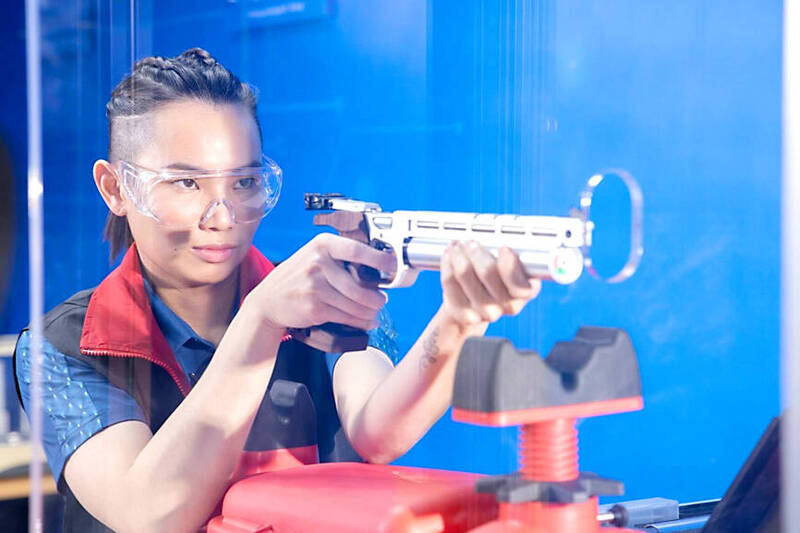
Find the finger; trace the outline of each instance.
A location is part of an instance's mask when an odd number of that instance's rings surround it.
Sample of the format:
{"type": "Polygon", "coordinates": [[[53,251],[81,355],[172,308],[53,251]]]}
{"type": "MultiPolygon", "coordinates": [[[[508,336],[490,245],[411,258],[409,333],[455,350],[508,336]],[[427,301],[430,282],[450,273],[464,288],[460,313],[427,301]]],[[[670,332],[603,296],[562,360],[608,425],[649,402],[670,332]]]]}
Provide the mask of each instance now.
{"type": "Polygon", "coordinates": [[[463,291],[459,282],[455,278],[452,263],[452,251],[455,245],[451,244],[443,253],[440,265],[441,282],[446,305],[448,306],[448,310],[456,315],[456,319],[460,322],[468,324],[476,324],[482,321],[481,316],[470,307],[469,299],[463,291]]]}
{"type": "Polygon", "coordinates": [[[354,317],[365,320],[375,320],[379,309],[371,308],[349,298],[341,293],[333,287],[329,285],[321,290],[317,290],[315,295],[321,301],[354,317]]]}
{"type": "Polygon", "coordinates": [[[542,283],[540,279],[533,278],[529,280],[531,293],[531,299],[537,297],[541,290],[542,283]]]}
{"type": "Polygon", "coordinates": [[[506,247],[502,247],[499,251],[497,265],[499,274],[505,285],[510,295],[514,298],[524,299],[528,300],[534,297],[538,294],[540,286],[540,280],[529,278],[525,272],[524,268],[517,255],[510,249],[506,247]]]}
{"type": "Polygon", "coordinates": [[[350,239],[329,234],[329,237],[323,240],[323,245],[331,257],[337,260],[369,266],[377,270],[385,272],[395,272],[397,265],[393,254],[389,252],[380,251],[366,244],[350,239]]]}
{"type": "Polygon", "coordinates": [[[377,320],[367,320],[352,315],[342,310],[324,302],[319,302],[319,317],[321,317],[319,324],[330,322],[346,325],[362,330],[366,331],[374,329],[378,326],[377,320]]]}
{"type": "Polygon", "coordinates": [[[516,315],[520,313],[524,307],[528,304],[529,300],[527,299],[513,299],[506,304],[510,310],[508,314],[512,315],[516,315]]]}
{"type": "Polygon", "coordinates": [[[377,311],[385,305],[387,299],[386,294],[378,290],[363,287],[338,261],[331,261],[325,264],[323,272],[329,284],[337,291],[350,300],[377,311]]]}
{"type": "Polygon", "coordinates": [[[509,314],[513,312],[512,308],[508,305],[512,298],[503,280],[500,276],[497,264],[497,259],[484,247],[475,241],[468,243],[467,247],[470,259],[474,267],[479,280],[489,293],[494,301],[502,307],[504,313],[509,314]]]}
{"type": "Polygon", "coordinates": [[[495,302],[487,289],[481,282],[470,259],[469,252],[465,243],[460,243],[452,249],[451,259],[454,276],[470,303],[470,307],[476,311],[485,321],[496,321],[502,314],[502,308],[495,302]]]}

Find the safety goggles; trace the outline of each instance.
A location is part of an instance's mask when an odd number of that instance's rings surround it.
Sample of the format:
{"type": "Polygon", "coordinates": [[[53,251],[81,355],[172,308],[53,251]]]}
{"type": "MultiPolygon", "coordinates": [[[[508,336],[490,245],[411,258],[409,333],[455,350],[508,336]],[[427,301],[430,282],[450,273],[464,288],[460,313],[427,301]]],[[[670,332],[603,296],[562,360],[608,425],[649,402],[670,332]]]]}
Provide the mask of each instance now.
{"type": "Polygon", "coordinates": [[[235,223],[255,222],[268,214],[277,202],[282,184],[282,171],[272,160],[262,155],[262,166],[237,168],[229,170],[172,170],[156,171],[125,161],[120,160],[115,163],[124,191],[140,212],[171,228],[189,228],[207,222],[218,208],[226,208],[235,223]]]}

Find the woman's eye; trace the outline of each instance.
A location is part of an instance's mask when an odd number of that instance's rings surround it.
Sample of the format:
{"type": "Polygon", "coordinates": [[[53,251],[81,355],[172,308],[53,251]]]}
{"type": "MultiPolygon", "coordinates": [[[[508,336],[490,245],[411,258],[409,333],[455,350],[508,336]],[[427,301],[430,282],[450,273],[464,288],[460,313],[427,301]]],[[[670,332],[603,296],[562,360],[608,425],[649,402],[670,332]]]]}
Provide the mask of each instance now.
{"type": "Polygon", "coordinates": [[[235,185],[235,189],[249,189],[254,187],[256,182],[255,178],[251,177],[243,178],[238,180],[235,185]]]}
{"type": "Polygon", "coordinates": [[[197,189],[198,187],[196,182],[192,179],[180,179],[173,182],[178,188],[187,190],[192,189],[197,189]]]}

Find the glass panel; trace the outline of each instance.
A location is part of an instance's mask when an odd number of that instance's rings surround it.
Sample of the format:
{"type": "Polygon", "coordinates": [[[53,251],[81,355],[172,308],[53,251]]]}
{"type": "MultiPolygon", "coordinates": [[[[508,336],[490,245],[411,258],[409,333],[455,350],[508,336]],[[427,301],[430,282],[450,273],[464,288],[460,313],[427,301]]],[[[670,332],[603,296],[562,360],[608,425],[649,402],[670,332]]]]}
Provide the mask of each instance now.
{"type": "MultiPolygon", "coordinates": [[[[200,527],[226,492],[229,478],[286,465],[362,458],[423,476],[415,467],[483,474],[515,473],[540,482],[573,477],[571,459],[563,470],[533,467],[541,439],[573,441],[561,422],[534,426],[554,413],[537,408],[572,405],[555,418],[580,420],[580,469],[625,482],[625,496],[602,497],[601,504],[659,496],[684,503],[721,498],[772,418],[779,415],[781,120],[781,8],[776,5],[503,0],[499,2],[204,0],[188,3],[120,2],[41,2],[44,211],[44,306],[72,319],[47,322],[44,364],[45,450],[56,477],[68,463],[72,488],[90,514],[113,527],[200,527]],[[504,375],[492,344],[473,344],[476,356],[465,390],[454,376],[464,335],[453,324],[470,319],[463,302],[497,299],[496,286],[469,269],[451,283],[445,306],[439,267],[445,246],[465,234],[496,254],[504,244],[518,249],[528,271],[564,275],[588,234],[579,210],[588,179],[609,176],[592,200],[592,263],[574,283],[544,282],[536,299],[491,323],[486,334],[543,355],[586,325],[621,329],[631,338],[639,368],[624,369],[625,342],[611,330],[581,330],[581,342],[558,346],[549,368],[512,357],[504,375]],[[334,317],[366,326],[382,300],[372,284],[354,289],[351,246],[314,237],[333,228],[316,225],[303,203],[344,210],[325,219],[350,235],[405,255],[395,278],[392,263],[372,264],[398,286],[424,268],[411,287],[386,289],[389,298],[369,341],[396,362],[395,371],[375,352],[338,358],[306,347],[332,338],[306,328],[334,317]],[[260,182],[241,181],[243,166],[280,180],[280,201],[259,224],[260,206],[243,211],[234,191],[260,182]],[[127,217],[138,247],[111,258],[102,234],[109,208],[127,217]],[[99,467],[143,490],[129,495],[152,515],[127,515],[131,502],[107,497],[91,470],[99,467]],[[198,220],[180,229],[151,195],[155,182],[170,200],[200,191],[204,197],[182,203],[198,220]],[[644,229],[640,269],[625,283],[607,283],[590,274],[611,277],[639,247],[634,229],[644,229]],[[498,370],[500,377],[486,385],[503,398],[494,417],[481,411],[483,379],[498,370]],[[256,89],[257,111],[251,114],[249,93],[233,81],[205,90],[195,83],[226,80],[228,70],[256,89]],[[630,213],[637,196],[611,175],[635,177],[645,201],[642,220],[630,213]],[[310,307],[342,291],[337,302],[362,321],[310,307]],[[587,361],[590,347],[614,338],[617,351],[587,361]],[[562,219],[475,218],[457,213],[558,216],[562,219]],[[601,417],[590,413],[635,410],[640,376],[644,409],[601,417]],[[268,264],[247,249],[250,244],[278,267],[262,281],[268,264]],[[86,294],[62,306],[74,293],[97,286],[91,304],[86,294]],[[337,193],[361,203],[305,193],[337,193]],[[563,237],[569,252],[551,244],[563,237]]],[[[11,338],[28,323],[25,185],[22,104],[3,108],[14,175],[17,245],[1,323],[11,338]]],[[[6,363],[6,417],[0,416],[0,432],[26,433],[15,407],[13,373],[6,363]]],[[[455,476],[467,492],[456,492],[474,527],[491,516],[470,488],[474,479],[455,476]]],[[[328,529],[350,502],[365,503],[368,496],[353,491],[349,500],[316,503],[328,529]]],[[[364,336],[339,336],[331,352],[352,351],[364,336]]],[[[443,266],[469,265],[467,251],[450,252],[443,266]]],[[[9,36],[24,31],[21,11],[9,21],[9,36]]],[[[22,90],[3,87],[4,102],[23,101],[22,90]]],[[[438,519],[411,510],[408,523],[438,519]]],[[[273,475],[283,488],[308,486],[273,475]]],[[[309,487],[325,486],[324,469],[309,487]]],[[[365,474],[356,466],[338,480],[365,474]]],[[[25,390],[28,365],[17,368],[25,390]]]]}
{"type": "Polygon", "coordinates": [[[783,423],[780,443],[782,447],[781,464],[781,479],[782,493],[781,504],[783,531],[788,531],[798,518],[796,507],[791,503],[800,491],[800,460],[798,442],[800,438],[800,421],[798,407],[800,400],[800,370],[798,354],[800,347],[796,325],[800,314],[800,292],[798,286],[800,267],[798,263],[800,244],[800,220],[793,209],[800,195],[800,177],[796,151],[797,137],[800,126],[797,101],[798,68],[798,47],[796,30],[800,22],[800,12],[795,4],[786,1],[783,14],[783,159],[782,206],[782,235],[781,346],[782,358],[781,363],[783,423]]]}

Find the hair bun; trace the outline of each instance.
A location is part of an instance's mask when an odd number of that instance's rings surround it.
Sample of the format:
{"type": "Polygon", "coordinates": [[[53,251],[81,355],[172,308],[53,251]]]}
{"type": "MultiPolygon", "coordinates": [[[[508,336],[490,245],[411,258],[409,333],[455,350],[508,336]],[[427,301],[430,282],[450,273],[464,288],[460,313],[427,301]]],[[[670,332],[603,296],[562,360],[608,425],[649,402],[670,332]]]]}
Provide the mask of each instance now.
{"type": "Polygon", "coordinates": [[[174,70],[177,63],[181,63],[205,67],[213,67],[219,64],[217,60],[207,51],[199,47],[195,47],[187,50],[176,57],[167,58],[160,56],[154,56],[146,57],[138,61],[135,65],[133,71],[136,72],[149,69],[153,69],[161,71],[168,70],[174,70]]]}
{"type": "Polygon", "coordinates": [[[178,60],[187,60],[207,66],[214,66],[218,64],[217,60],[206,50],[198,47],[195,47],[187,50],[178,56],[178,60]]]}
{"type": "Polygon", "coordinates": [[[160,56],[149,56],[151,57],[146,57],[140,60],[134,65],[133,72],[139,72],[146,69],[151,68],[158,70],[166,70],[172,67],[170,60],[160,56]]]}

